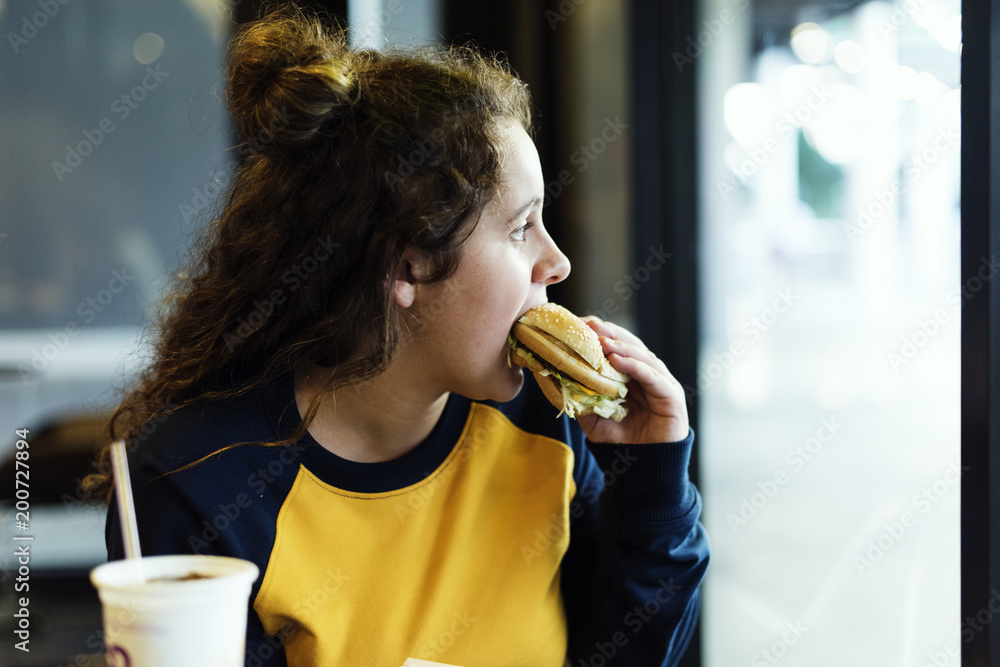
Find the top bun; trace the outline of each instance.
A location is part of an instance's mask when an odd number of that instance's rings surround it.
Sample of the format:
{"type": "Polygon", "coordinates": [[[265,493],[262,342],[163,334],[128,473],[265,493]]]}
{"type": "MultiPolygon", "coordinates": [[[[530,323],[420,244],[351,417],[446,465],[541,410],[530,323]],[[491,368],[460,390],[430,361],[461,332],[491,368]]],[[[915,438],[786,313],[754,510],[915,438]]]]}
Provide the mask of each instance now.
{"type": "MultiPolygon", "coordinates": [[[[518,322],[548,334],[581,358],[598,374],[617,383],[626,383],[631,377],[614,369],[606,359],[597,333],[582,320],[566,308],[553,303],[547,303],[527,311],[518,322]]],[[[518,338],[522,338],[521,334],[516,334],[518,338]]]]}
{"type": "Polygon", "coordinates": [[[340,118],[351,101],[351,53],[347,47],[343,33],[328,31],[317,17],[303,16],[299,10],[289,9],[278,12],[268,21],[251,23],[235,35],[230,47],[228,91],[229,107],[242,141],[259,153],[273,157],[293,155],[312,146],[325,125],[340,118]]]}
{"type": "Polygon", "coordinates": [[[597,334],[579,318],[567,309],[554,303],[547,303],[527,311],[519,320],[547,333],[567,344],[593,367],[598,370],[604,357],[597,334]]]}

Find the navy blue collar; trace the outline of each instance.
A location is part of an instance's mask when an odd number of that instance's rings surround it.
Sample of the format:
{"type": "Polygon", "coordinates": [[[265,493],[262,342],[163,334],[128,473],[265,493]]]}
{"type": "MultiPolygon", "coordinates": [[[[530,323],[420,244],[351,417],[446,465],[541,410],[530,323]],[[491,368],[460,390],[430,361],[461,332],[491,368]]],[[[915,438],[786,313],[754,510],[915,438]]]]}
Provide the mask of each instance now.
{"type": "MultiPolygon", "coordinates": [[[[394,460],[372,463],[363,463],[347,460],[324,448],[307,432],[297,445],[306,447],[298,461],[324,482],[347,491],[359,493],[383,493],[407,487],[424,479],[440,466],[454,448],[467,422],[471,400],[453,393],[449,397],[441,417],[427,438],[411,451],[394,460]]],[[[278,433],[285,437],[301,425],[301,419],[295,401],[293,375],[288,375],[274,386],[268,408],[278,433]]]]}

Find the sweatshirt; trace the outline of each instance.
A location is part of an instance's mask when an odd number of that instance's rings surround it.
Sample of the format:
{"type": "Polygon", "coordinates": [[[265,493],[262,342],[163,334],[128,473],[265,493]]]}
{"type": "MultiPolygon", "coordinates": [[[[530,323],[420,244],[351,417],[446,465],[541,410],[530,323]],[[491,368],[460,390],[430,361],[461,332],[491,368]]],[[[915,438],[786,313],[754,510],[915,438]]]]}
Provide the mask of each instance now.
{"type": "MultiPolygon", "coordinates": [[[[650,666],[676,664],[692,636],[699,611],[699,588],[710,554],[700,519],[700,496],[686,473],[694,435],[675,443],[622,445],[588,442],[577,422],[557,413],[530,380],[515,399],[506,403],[475,401],[451,393],[439,421],[424,441],[397,460],[357,463],[337,456],[307,435],[288,447],[257,444],[283,440],[300,424],[291,375],[234,399],[194,402],[149,425],[128,452],[142,554],[217,554],[250,560],[261,570],[248,601],[246,667],[297,666],[398,667],[411,658],[467,667],[650,666]],[[233,444],[239,444],[184,471],[179,467],[233,444]]],[[[106,529],[109,560],[124,557],[117,515],[110,503],[106,529]]]]}

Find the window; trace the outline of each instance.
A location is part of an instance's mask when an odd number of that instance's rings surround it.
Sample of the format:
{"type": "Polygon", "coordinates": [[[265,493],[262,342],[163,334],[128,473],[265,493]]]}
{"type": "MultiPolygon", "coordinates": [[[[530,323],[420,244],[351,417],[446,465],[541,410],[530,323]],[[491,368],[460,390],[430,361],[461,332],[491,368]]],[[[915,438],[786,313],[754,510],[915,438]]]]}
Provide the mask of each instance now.
{"type": "Polygon", "coordinates": [[[934,655],[958,665],[959,622],[960,377],[959,180],[960,136],[959,81],[960,7],[957,2],[931,0],[919,3],[861,3],[837,14],[827,5],[705,3],[698,26],[706,31],[699,92],[702,115],[701,155],[702,335],[698,380],[701,411],[701,483],[714,550],[703,621],[705,665],[923,664],[934,655]]]}
{"type": "MultiPolygon", "coordinates": [[[[191,237],[212,214],[214,195],[227,185],[240,157],[233,149],[228,115],[221,100],[223,47],[230,33],[230,2],[173,3],[112,1],[74,2],[50,1],[0,4],[0,242],[0,425],[0,461],[13,455],[16,429],[31,429],[32,437],[54,423],[92,424],[82,417],[111,409],[125,376],[141,358],[138,336],[170,275],[178,270],[191,237]]],[[[106,559],[103,510],[41,502],[40,493],[61,481],[72,498],[73,478],[87,473],[85,463],[76,471],[33,450],[32,482],[31,533],[40,547],[31,556],[32,617],[46,620],[31,627],[32,660],[40,664],[91,664],[100,645],[100,609],[86,570],[106,559]]],[[[12,548],[0,560],[4,599],[10,599],[17,562],[12,548]]],[[[0,664],[14,664],[23,659],[10,641],[0,647],[0,664]]],[[[0,531],[0,539],[10,545],[15,524],[12,505],[0,531]]],[[[90,439],[97,428],[69,430],[65,442],[90,439]]],[[[15,624],[10,613],[1,628],[10,636],[15,624]]]]}
{"type": "MultiPolygon", "coordinates": [[[[148,308],[158,300],[166,278],[179,268],[188,240],[210,215],[216,193],[227,184],[240,158],[232,146],[228,116],[221,100],[223,47],[231,29],[229,3],[170,3],[105,1],[94,3],[7,3],[0,5],[1,48],[0,145],[3,172],[0,187],[0,423],[28,427],[68,411],[94,411],[113,401],[112,384],[120,385],[125,351],[135,347],[138,328],[148,323],[148,308]]],[[[2,449],[14,442],[6,434],[0,441],[2,449]]]]}

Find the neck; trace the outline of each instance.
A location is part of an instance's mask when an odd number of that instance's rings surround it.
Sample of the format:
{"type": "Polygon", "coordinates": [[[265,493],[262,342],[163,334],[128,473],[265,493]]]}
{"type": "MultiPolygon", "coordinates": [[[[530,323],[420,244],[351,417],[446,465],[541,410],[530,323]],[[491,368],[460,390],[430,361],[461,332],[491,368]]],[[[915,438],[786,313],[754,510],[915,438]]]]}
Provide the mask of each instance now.
{"type": "MultiPolygon", "coordinates": [[[[360,462],[378,462],[396,459],[412,450],[428,436],[442,414],[449,394],[442,392],[420,393],[421,382],[413,380],[401,365],[392,363],[385,372],[368,382],[339,389],[323,398],[315,418],[308,428],[309,432],[320,445],[344,459],[360,462]]],[[[316,367],[295,373],[295,396],[300,415],[305,415],[311,402],[329,379],[330,371],[316,367]]]]}

